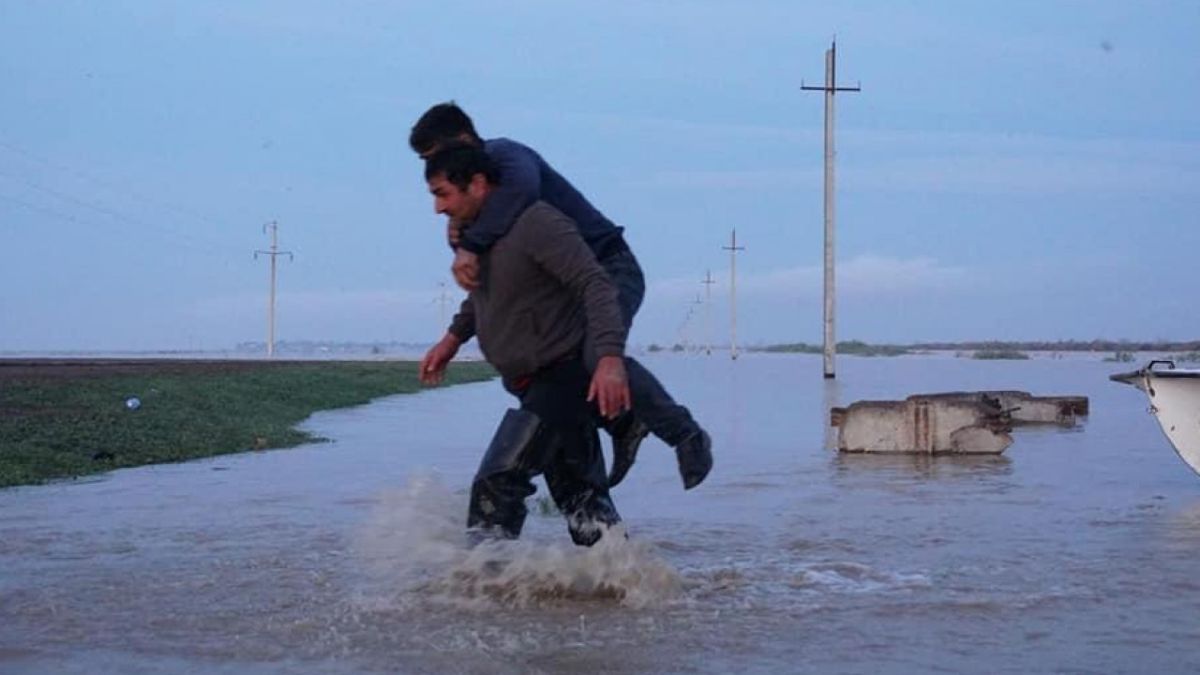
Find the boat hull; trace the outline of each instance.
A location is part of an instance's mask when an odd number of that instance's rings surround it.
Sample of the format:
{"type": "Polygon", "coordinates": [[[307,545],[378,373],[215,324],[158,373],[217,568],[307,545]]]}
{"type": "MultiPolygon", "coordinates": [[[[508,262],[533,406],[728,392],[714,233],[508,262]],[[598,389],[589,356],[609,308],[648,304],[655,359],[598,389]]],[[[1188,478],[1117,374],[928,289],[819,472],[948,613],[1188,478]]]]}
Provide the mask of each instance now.
{"type": "Polygon", "coordinates": [[[1186,370],[1173,368],[1156,370],[1153,363],[1144,369],[1130,373],[1112,376],[1113,380],[1133,385],[1145,392],[1150,402],[1150,409],[1170,442],[1182,460],[1200,475],[1200,370],[1186,370]]]}

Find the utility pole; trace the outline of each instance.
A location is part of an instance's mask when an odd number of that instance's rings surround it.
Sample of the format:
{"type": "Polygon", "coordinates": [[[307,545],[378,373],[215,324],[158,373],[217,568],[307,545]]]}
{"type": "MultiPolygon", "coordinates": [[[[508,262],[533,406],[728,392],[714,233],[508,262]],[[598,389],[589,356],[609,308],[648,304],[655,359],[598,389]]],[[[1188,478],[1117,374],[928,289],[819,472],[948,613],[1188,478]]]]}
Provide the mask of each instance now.
{"type": "Polygon", "coordinates": [[[447,325],[445,320],[446,304],[449,298],[446,291],[446,284],[444,281],[439,283],[439,296],[433,301],[439,303],[439,318],[440,322],[439,326],[439,330],[445,330],[447,325]]]}
{"type": "Polygon", "coordinates": [[[731,345],[730,350],[732,359],[736,360],[738,355],[736,333],[736,320],[737,316],[736,305],[736,256],[738,251],[744,250],[744,247],[738,247],[736,239],[736,228],[733,228],[731,236],[731,245],[722,248],[731,252],[731,336],[731,345]]]}
{"type": "Polygon", "coordinates": [[[715,282],[711,274],[711,270],[706,270],[706,277],[701,282],[705,287],[705,311],[706,355],[711,355],[712,345],[711,303],[711,287],[715,282]]]}
{"type": "Polygon", "coordinates": [[[834,360],[836,349],[834,326],[835,292],[834,261],[835,208],[834,145],[834,94],[839,91],[856,92],[861,90],[861,86],[841,87],[836,86],[836,38],[827,51],[825,60],[826,68],[824,86],[807,86],[802,82],[801,90],[821,91],[825,93],[824,142],[824,354],[824,378],[834,379],[834,360]]]}
{"type": "MultiPolygon", "coordinates": [[[[682,343],[685,349],[685,352],[692,351],[692,347],[691,334],[692,336],[691,325],[692,319],[695,314],[696,306],[704,304],[697,293],[695,300],[687,302],[688,308],[683,324],[682,343]]],[[[695,347],[698,351],[698,346],[695,347]]]]}
{"type": "MultiPolygon", "coordinates": [[[[689,342],[689,326],[693,313],[693,308],[689,306],[688,310],[679,325],[676,343],[671,351],[681,351],[685,354],[688,350],[689,342]]],[[[692,305],[689,301],[688,305],[692,305]]]]}
{"type": "Polygon", "coordinates": [[[256,260],[260,254],[270,256],[270,287],[268,309],[268,326],[267,357],[271,359],[274,355],[275,339],[275,315],[276,293],[276,258],[281,255],[287,255],[290,261],[294,259],[293,254],[289,251],[279,251],[277,244],[277,223],[273,221],[263,225],[263,232],[270,230],[272,243],[269,251],[257,250],[253,253],[256,260]]]}

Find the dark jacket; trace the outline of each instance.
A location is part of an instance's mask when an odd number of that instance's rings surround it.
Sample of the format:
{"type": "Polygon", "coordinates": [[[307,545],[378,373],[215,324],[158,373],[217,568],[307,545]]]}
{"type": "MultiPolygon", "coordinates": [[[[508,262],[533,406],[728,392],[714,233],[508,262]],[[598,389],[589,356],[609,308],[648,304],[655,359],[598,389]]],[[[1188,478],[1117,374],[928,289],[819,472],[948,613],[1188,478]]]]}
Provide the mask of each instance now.
{"type": "Polygon", "coordinates": [[[484,140],[484,149],[499,171],[499,184],[494,187],[479,216],[463,234],[460,246],[476,254],[484,253],[507,233],[517,218],[529,205],[538,200],[547,202],[575,222],[583,238],[599,260],[626,248],[621,228],[615,225],[593,206],[579,191],[532,149],[518,142],[505,138],[484,140]]]}
{"type": "Polygon", "coordinates": [[[480,289],[472,291],[451,323],[450,332],[464,342],[476,334],[485,357],[505,378],[513,379],[532,375],[544,367],[580,354],[586,331],[596,347],[597,356],[623,356],[626,333],[617,302],[617,290],[570,219],[549,204],[538,201],[523,211],[507,234],[500,238],[480,260],[480,289]]]}

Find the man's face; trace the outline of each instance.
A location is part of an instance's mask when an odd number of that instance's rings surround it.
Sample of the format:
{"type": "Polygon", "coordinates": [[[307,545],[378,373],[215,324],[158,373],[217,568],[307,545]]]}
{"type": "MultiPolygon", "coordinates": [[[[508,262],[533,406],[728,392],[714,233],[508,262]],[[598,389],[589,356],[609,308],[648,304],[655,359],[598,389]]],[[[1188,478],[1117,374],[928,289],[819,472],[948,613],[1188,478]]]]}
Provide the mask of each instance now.
{"type": "Polygon", "coordinates": [[[438,174],[428,180],[429,191],[433,195],[435,211],[457,221],[466,223],[474,220],[478,215],[488,191],[487,179],[481,174],[475,174],[466,189],[461,189],[446,179],[445,174],[438,174]]]}

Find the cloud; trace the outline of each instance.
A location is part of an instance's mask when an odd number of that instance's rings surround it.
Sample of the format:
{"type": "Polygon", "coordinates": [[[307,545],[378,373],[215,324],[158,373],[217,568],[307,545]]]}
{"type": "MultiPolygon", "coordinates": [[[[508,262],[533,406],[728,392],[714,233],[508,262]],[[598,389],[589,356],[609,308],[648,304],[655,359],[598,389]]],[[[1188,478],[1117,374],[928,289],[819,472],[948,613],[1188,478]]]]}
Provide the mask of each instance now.
{"type": "MultiPolygon", "coordinates": [[[[966,268],[943,265],[933,258],[923,257],[905,259],[869,254],[864,254],[838,263],[835,268],[838,295],[872,297],[891,297],[964,291],[973,285],[973,277],[966,268]]],[[[823,292],[823,264],[792,267],[740,275],[736,281],[739,299],[745,300],[788,298],[812,299],[821,297],[823,292]]],[[[651,283],[648,296],[677,302],[694,298],[701,287],[697,279],[673,278],[651,283]]],[[[713,276],[718,280],[718,288],[728,287],[730,273],[727,269],[713,276]]]]}
{"type": "Polygon", "coordinates": [[[1200,188],[1200,171],[1160,161],[1127,161],[1081,157],[1056,157],[1040,155],[1017,157],[954,156],[905,158],[864,164],[840,172],[839,179],[846,190],[865,190],[934,193],[1002,194],[1114,193],[1194,195],[1200,188]]]}
{"type": "MultiPolygon", "coordinates": [[[[1129,139],[1083,139],[1027,134],[989,134],[956,132],[840,130],[837,181],[843,190],[856,190],[934,193],[1040,195],[1066,193],[1109,193],[1179,195],[1191,196],[1200,191],[1200,142],[1129,139]]],[[[795,153],[756,153],[756,169],[694,167],[660,169],[629,183],[629,188],[803,190],[820,189],[824,177],[819,154],[816,150],[801,166],[762,168],[762,162],[796,161],[795,153]]],[[[758,137],[749,142],[743,125],[699,125],[683,122],[674,125],[676,134],[693,134],[709,142],[723,136],[730,144],[765,143],[773,145],[803,140],[800,135],[783,128],[755,127],[758,137]]]]}

